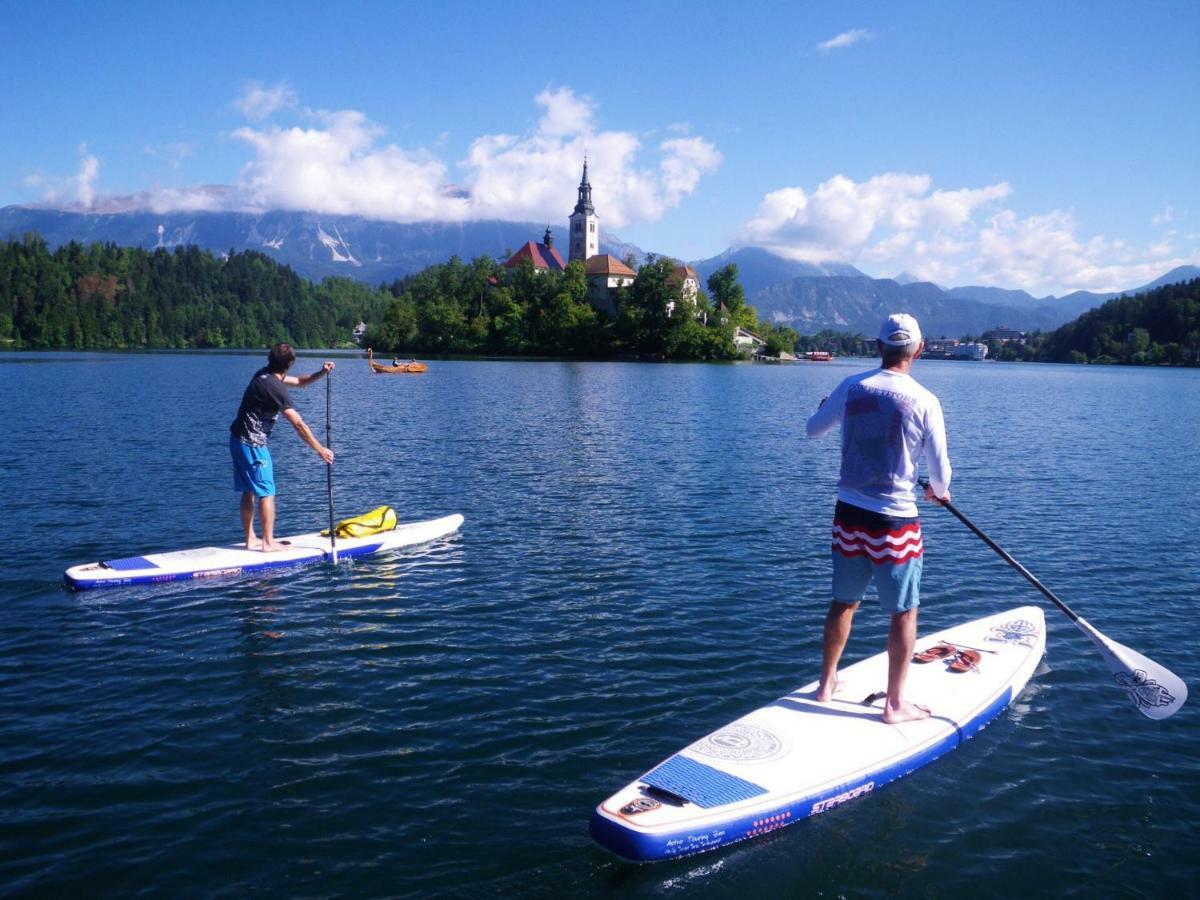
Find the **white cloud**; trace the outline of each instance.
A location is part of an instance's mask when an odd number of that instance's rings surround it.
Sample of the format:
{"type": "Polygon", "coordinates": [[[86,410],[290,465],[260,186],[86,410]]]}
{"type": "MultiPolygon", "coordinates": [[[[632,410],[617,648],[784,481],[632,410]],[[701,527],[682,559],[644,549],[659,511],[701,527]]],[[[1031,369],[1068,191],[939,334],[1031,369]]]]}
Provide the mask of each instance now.
{"type": "Polygon", "coordinates": [[[869,40],[874,36],[868,29],[852,29],[841,33],[817,45],[817,48],[823,52],[828,52],[832,50],[847,48],[863,41],[869,40]]]}
{"type": "Polygon", "coordinates": [[[255,157],[244,165],[236,186],[236,201],[248,208],[308,210],[336,214],[355,214],[384,219],[411,220],[438,218],[456,220],[466,217],[462,200],[443,196],[446,166],[426,151],[409,152],[391,144],[379,146],[382,129],[357,111],[313,112],[314,127],[242,127],[233,136],[249,145],[255,157]]]}
{"type": "Polygon", "coordinates": [[[785,257],[809,262],[848,261],[860,256],[881,259],[911,247],[919,233],[935,234],[944,241],[945,233],[965,225],[978,208],[1008,195],[1011,188],[1004,182],[978,189],[930,192],[930,176],[887,172],[860,183],[841,175],[833,176],[810,193],[800,187],[788,187],[767,194],[754,218],[745,224],[741,243],[761,246],[785,257]]]}
{"type": "Polygon", "coordinates": [[[1082,240],[1077,234],[1077,226],[1071,214],[1060,210],[1021,218],[1010,210],[1003,210],[992,217],[979,234],[978,255],[972,263],[984,283],[1018,285],[1032,292],[1073,290],[1114,291],[1150,281],[1172,268],[1191,261],[1183,257],[1169,257],[1170,245],[1161,243],[1142,248],[1121,240],[1110,240],[1101,235],[1082,240]]]}
{"type": "Polygon", "coordinates": [[[694,192],[702,176],[716,170],[723,158],[712,143],[701,137],[676,138],[660,142],[655,149],[658,165],[651,169],[638,162],[643,152],[640,138],[632,132],[598,130],[595,123],[595,104],[565,88],[543,91],[535,100],[545,110],[534,132],[525,136],[502,134],[482,136],[474,141],[461,165],[466,174],[463,181],[470,195],[471,217],[561,221],[573,207],[582,161],[586,153],[597,212],[605,226],[619,228],[631,223],[654,221],[694,192]]]}
{"type": "Polygon", "coordinates": [[[27,176],[22,180],[25,186],[42,191],[43,202],[78,210],[87,210],[92,208],[98,197],[97,184],[100,167],[100,159],[88,151],[87,143],[83,143],[78,146],[79,166],[74,176],[57,177],[36,173],[27,176]]]}
{"type": "Polygon", "coordinates": [[[1072,214],[1059,210],[1022,217],[998,205],[1012,193],[1005,181],[979,188],[933,190],[930,176],[887,172],[860,183],[838,174],[809,191],[801,187],[786,187],[766,194],[755,216],[744,225],[739,243],[758,246],[784,257],[809,262],[839,261],[854,264],[871,273],[890,274],[904,270],[920,278],[943,284],[984,284],[1021,288],[1037,295],[1078,290],[1111,291],[1150,281],[1172,267],[1195,261],[1176,251],[1174,231],[1145,246],[1100,235],[1081,239],[1072,214]]]}
{"type": "Polygon", "coordinates": [[[294,108],[299,100],[296,94],[284,81],[268,87],[254,80],[245,84],[242,94],[233,103],[234,108],[238,110],[250,121],[262,121],[281,109],[294,108]]]}
{"type": "Polygon", "coordinates": [[[1154,215],[1151,220],[1153,225],[1159,226],[1173,222],[1174,218],[1174,208],[1168,204],[1162,212],[1154,215]]]}
{"type": "MultiPolygon", "coordinates": [[[[563,222],[573,207],[585,153],[598,214],[606,227],[619,228],[634,223],[654,221],[696,191],[702,177],[718,168],[723,158],[711,142],[700,136],[675,136],[646,148],[635,132],[600,129],[596,121],[596,103],[566,87],[544,90],[533,99],[541,113],[534,129],[524,134],[488,134],[475,139],[452,175],[450,165],[429,148],[407,149],[385,141],[385,129],[357,110],[315,111],[298,107],[295,94],[283,84],[268,88],[252,83],[234,105],[250,118],[260,120],[287,107],[298,123],[251,123],[237,129],[231,135],[250,151],[232,188],[196,187],[146,190],[128,198],[107,198],[106,208],[129,203],[156,210],[250,210],[283,209],[358,215],[396,221],[503,219],[563,222]]],[[[71,181],[73,193],[89,206],[95,198],[94,184],[98,162],[71,181]]],[[[61,189],[52,196],[48,180],[38,183],[52,203],[63,196],[61,189]]]]}

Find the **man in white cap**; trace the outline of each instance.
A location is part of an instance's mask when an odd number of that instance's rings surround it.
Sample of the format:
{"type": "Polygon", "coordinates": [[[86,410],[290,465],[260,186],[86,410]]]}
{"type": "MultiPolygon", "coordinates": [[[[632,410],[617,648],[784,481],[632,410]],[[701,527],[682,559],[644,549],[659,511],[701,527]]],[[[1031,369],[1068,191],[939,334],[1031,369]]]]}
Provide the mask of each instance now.
{"type": "Polygon", "coordinates": [[[923,460],[928,470],[927,500],[950,500],[951,468],[948,457],[942,409],[937,397],[910,377],[911,366],[924,347],[919,325],[911,315],[901,313],[888,316],[880,330],[877,346],[882,367],[846,378],[825,398],[806,424],[808,437],[819,437],[841,423],[842,453],[833,531],[833,599],[825,620],[822,669],[816,700],[828,702],[838,688],[837,667],[851,631],[853,616],[873,579],[882,608],[891,614],[887,645],[889,659],[887,693],[882,720],[891,724],[929,717],[929,708],[904,700],[905,681],[916,638],[923,545],[915,496],[918,462],[923,460]]]}

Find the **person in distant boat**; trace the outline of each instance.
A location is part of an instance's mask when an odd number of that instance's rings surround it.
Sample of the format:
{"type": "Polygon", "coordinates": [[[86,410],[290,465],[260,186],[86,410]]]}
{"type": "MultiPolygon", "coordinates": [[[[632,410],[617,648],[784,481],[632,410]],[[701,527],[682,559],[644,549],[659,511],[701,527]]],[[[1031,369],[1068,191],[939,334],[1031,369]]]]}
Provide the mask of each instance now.
{"type": "Polygon", "coordinates": [[[398,367],[401,365],[398,359],[399,358],[394,356],[391,364],[393,368],[394,367],[398,367]]]}
{"type": "Polygon", "coordinates": [[[807,422],[807,436],[819,437],[841,424],[841,466],[833,528],[833,598],[824,623],[823,662],[816,700],[827,703],[838,689],[837,666],[851,632],[852,620],[870,582],[874,580],[881,607],[891,615],[887,644],[889,666],[883,720],[891,724],[929,717],[929,708],[904,700],[904,687],[917,632],[917,615],[924,546],[914,494],[918,463],[924,460],[930,481],[924,492],[926,500],[949,501],[951,473],[942,409],[938,398],[912,378],[909,370],[924,348],[919,325],[911,315],[901,313],[889,316],[881,327],[876,346],[882,360],[880,368],[845,378],[822,402],[807,422]]]}
{"type": "Polygon", "coordinates": [[[302,438],[327,464],[333,465],[334,452],[321,444],[293,406],[287,386],[307,387],[334,369],[333,361],[325,361],[321,369],[304,376],[287,375],[296,358],[293,348],[288,343],[278,343],[270,349],[267,366],[255,373],[245,391],[235,419],[230,427],[230,449],[233,466],[235,490],[241,493],[240,511],[247,549],[260,549],[266,552],[284,549],[285,544],[274,541],[274,530],[276,508],[272,458],[267,445],[270,434],[281,412],[302,438]],[[261,544],[254,531],[254,510],[256,497],[262,535],[261,544]]]}

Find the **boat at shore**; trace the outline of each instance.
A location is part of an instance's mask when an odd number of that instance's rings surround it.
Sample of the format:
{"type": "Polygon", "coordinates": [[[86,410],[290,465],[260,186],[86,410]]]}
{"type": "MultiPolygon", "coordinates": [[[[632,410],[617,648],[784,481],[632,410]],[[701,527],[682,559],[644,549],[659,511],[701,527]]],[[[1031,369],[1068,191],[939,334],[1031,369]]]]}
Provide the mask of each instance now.
{"type": "Polygon", "coordinates": [[[413,374],[426,372],[428,368],[427,364],[413,360],[403,364],[395,365],[387,365],[375,362],[373,358],[373,350],[369,347],[367,353],[369,365],[373,373],[392,374],[413,374]]]}

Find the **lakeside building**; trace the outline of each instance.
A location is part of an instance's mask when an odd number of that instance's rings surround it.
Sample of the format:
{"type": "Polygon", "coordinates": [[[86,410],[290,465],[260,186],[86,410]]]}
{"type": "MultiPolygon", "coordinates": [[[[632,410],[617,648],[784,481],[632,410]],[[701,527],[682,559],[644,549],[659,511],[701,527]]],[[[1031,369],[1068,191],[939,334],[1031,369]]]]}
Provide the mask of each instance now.
{"type": "Polygon", "coordinates": [[[985,359],[988,355],[988,347],[985,343],[975,342],[961,343],[956,347],[952,358],[981,361],[985,359]]]}
{"type": "Polygon", "coordinates": [[[740,350],[748,351],[753,355],[766,345],[766,340],[746,329],[739,326],[736,329],[734,337],[734,345],[740,350]]]}
{"type": "Polygon", "coordinates": [[[1018,330],[1010,328],[1006,326],[998,326],[982,334],[983,341],[995,341],[999,343],[1003,343],[1012,342],[1020,344],[1024,344],[1027,339],[1027,334],[1018,330]]]}
{"type": "Polygon", "coordinates": [[[952,359],[981,360],[986,359],[988,352],[987,344],[980,342],[962,342],[957,339],[949,339],[944,337],[939,339],[928,339],[922,357],[930,359],[952,359]]]}
{"type": "Polygon", "coordinates": [[[613,317],[617,314],[616,298],[618,289],[632,285],[637,275],[632,269],[610,254],[597,254],[587,259],[584,264],[588,287],[588,298],[593,306],[613,317]]]}

